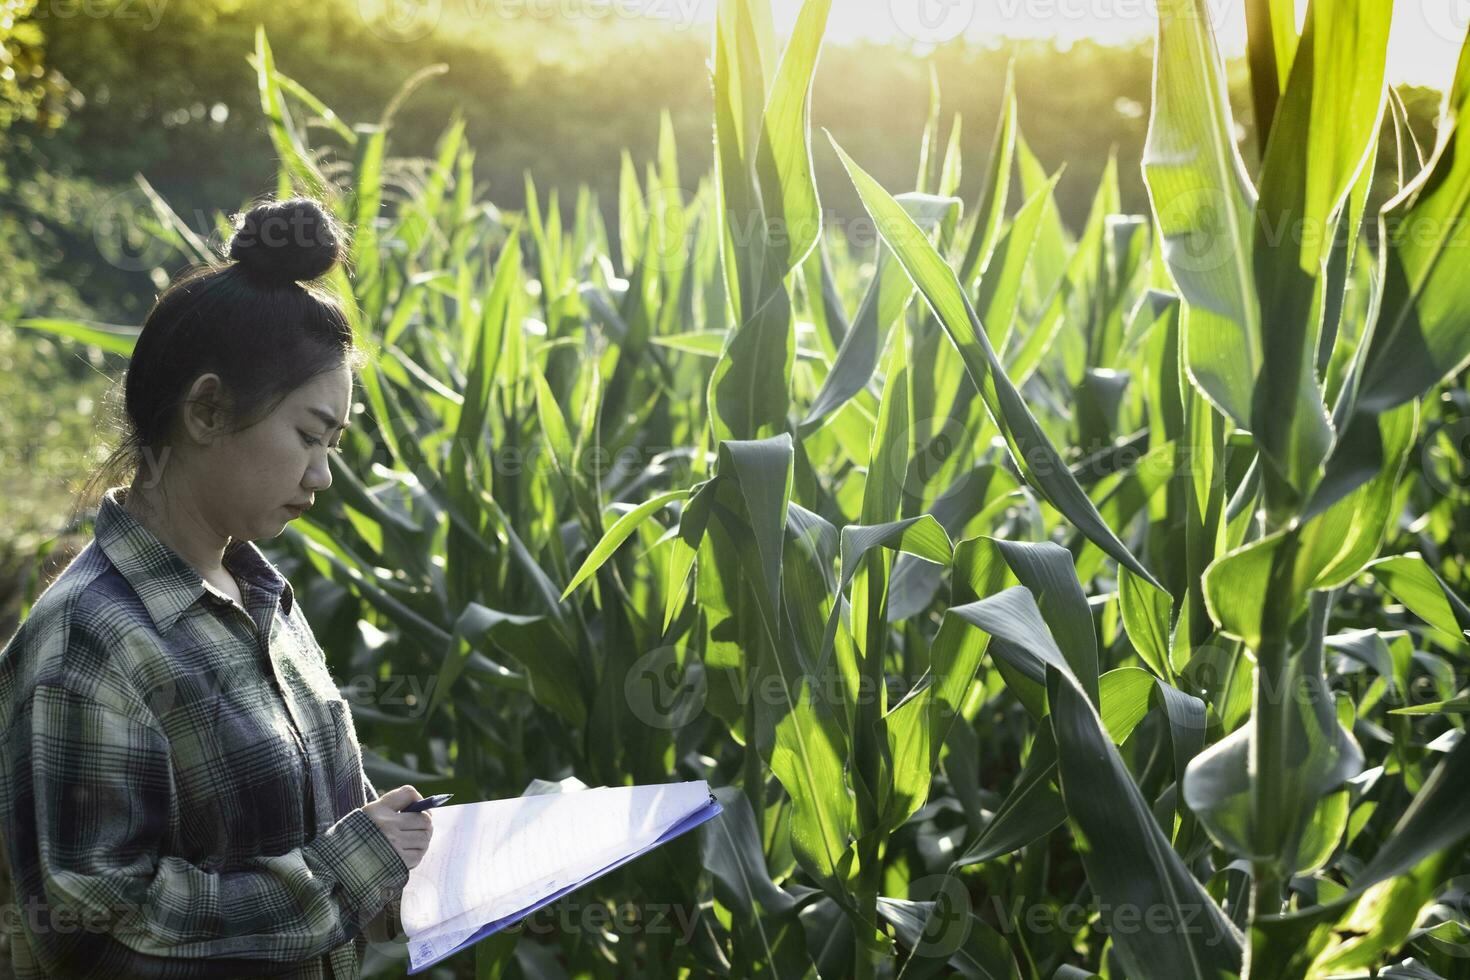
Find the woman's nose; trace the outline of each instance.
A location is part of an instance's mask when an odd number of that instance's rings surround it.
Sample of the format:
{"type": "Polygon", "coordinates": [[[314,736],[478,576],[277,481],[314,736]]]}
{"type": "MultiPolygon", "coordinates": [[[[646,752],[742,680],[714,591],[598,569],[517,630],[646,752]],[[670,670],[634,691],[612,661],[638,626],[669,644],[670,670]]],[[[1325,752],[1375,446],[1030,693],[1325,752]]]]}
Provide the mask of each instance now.
{"type": "Polygon", "coordinates": [[[324,456],[319,460],[314,460],[309,468],[303,481],[303,487],[314,493],[324,491],[332,485],[332,478],[329,460],[324,456]]]}

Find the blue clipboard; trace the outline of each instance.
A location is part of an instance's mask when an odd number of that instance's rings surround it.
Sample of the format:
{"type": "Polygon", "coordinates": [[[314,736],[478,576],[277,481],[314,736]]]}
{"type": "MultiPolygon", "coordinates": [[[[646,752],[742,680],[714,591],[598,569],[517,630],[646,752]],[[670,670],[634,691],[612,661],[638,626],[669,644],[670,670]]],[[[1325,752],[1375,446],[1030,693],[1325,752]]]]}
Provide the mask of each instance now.
{"type": "Polygon", "coordinates": [[[653,842],[589,875],[581,880],[558,890],[513,915],[489,922],[452,949],[415,967],[410,966],[407,972],[411,975],[423,972],[450,956],[467,948],[490,935],[514,924],[561,897],[606,874],[639,856],[652,850],[708,821],[724,810],[711,791],[707,803],[672,826],[653,842]]]}

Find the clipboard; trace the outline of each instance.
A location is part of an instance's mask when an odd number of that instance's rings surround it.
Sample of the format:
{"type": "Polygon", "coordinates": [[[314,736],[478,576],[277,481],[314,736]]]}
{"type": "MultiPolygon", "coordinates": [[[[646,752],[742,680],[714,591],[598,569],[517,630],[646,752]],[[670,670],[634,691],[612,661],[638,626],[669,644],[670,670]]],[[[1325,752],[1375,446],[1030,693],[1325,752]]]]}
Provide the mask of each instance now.
{"type": "MultiPolygon", "coordinates": [[[[650,838],[646,835],[617,842],[605,851],[568,864],[571,870],[547,863],[548,874],[519,888],[523,901],[513,901],[513,909],[459,928],[434,927],[417,935],[409,926],[410,913],[403,915],[405,930],[409,932],[409,975],[417,974],[493,934],[519,922],[545,906],[716,817],[724,809],[703,780],[667,786],[601,787],[539,798],[549,800],[574,798],[585,802],[591,813],[598,805],[597,793],[610,800],[620,791],[675,789],[692,789],[696,782],[705,791],[700,804],[684,812],[650,838]]],[[[410,886],[405,889],[405,904],[424,893],[430,882],[415,882],[411,871],[410,886]],[[410,895],[409,888],[416,888],[414,895],[410,895]]],[[[460,808],[454,807],[436,808],[436,841],[443,815],[460,808]]],[[[459,866],[476,864],[473,855],[455,861],[459,866]]],[[[490,802],[504,804],[538,798],[521,797],[514,800],[490,802]]],[[[457,919],[476,918],[471,912],[459,913],[457,919]]],[[[632,804],[631,799],[621,801],[625,807],[632,804]]],[[[425,861],[435,847],[431,842],[425,861]]],[[[448,861],[452,855],[442,856],[440,862],[448,861]]],[[[470,808],[481,804],[463,804],[470,808]]]]}

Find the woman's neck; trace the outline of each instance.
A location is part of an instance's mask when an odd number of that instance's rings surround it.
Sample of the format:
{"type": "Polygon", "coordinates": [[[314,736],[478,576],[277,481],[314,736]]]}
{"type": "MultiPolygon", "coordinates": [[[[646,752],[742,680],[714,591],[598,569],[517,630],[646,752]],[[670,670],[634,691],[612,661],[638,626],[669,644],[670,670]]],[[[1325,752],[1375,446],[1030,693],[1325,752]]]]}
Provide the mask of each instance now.
{"type": "Polygon", "coordinates": [[[127,490],[123,500],[124,509],[140,524],[204,576],[218,575],[223,569],[223,554],[231,539],[213,530],[198,510],[191,494],[163,491],[161,482],[150,486],[141,486],[136,483],[127,490]]]}

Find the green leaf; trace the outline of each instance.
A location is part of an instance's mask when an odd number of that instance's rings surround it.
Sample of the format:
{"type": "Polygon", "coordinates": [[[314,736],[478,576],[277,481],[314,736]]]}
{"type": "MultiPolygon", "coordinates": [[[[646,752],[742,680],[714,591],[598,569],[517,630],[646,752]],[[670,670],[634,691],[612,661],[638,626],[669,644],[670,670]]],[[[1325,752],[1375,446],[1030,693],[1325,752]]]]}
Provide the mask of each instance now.
{"type": "Polygon", "coordinates": [[[730,478],[739,489],[751,523],[751,529],[760,565],[760,579],[755,583],[758,593],[765,597],[773,614],[779,603],[784,531],[791,488],[792,442],[789,434],[761,440],[730,440],[720,443],[718,475],[730,478]]]}
{"type": "Polygon", "coordinates": [[[827,889],[846,877],[842,861],[853,826],[853,804],[846,788],[846,742],[833,715],[817,708],[818,693],[803,689],[800,679],[792,689],[788,712],[776,722],[776,737],[770,760],[770,767],[792,799],[791,846],[804,865],[827,889]]]}
{"type": "Polygon", "coordinates": [[[316,118],[324,125],[331,129],[349,146],[354,146],[358,140],[356,134],[320,99],[295,80],[277,72],[275,77],[283,92],[290,94],[316,113],[316,118]]]}
{"type": "MultiPolygon", "coordinates": [[[[377,226],[381,204],[383,168],[387,133],[383,127],[371,124],[359,124],[355,129],[354,175],[350,211],[353,233],[351,247],[356,293],[363,298],[377,288],[381,270],[380,242],[377,226]]],[[[371,322],[377,322],[382,311],[364,306],[371,322]]],[[[397,339],[396,333],[388,332],[385,338],[390,342],[397,339]]],[[[403,302],[401,308],[411,309],[414,304],[403,302]]],[[[401,310],[395,310],[393,316],[397,317],[401,310]]]]}
{"type": "Polygon", "coordinates": [[[891,787],[885,787],[886,806],[881,809],[880,834],[899,827],[927,801],[933,773],[939,766],[941,750],[953,725],[960,721],[964,698],[975,676],[986,647],[986,638],[957,618],[945,617],[930,649],[931,667],[900,702],[881,718],[888,739],[891,764],[891,787]]]}
{"type": "MultiPolygon", "coordinates": [[[[522,616],[487,608],[477,603],[469,603],[457,619],[427,706],[423,712],[422,724],[427,725],[428,720],[449,698],[471,655],[479,646],[487,645],[498,629],[501,636],[512,648],[519,640],[510,637],[518,627],[528,627],[543,620],[538,616],[522,616]]],[[[585,713],[580,695],[574,688],[568,693],[561,685],[575,675],[566,676],[557,671],[548,672],[548,658],[532,658],[536,663],[535,669],[530,672],[533,696],[549,707],[553,706],[569,715],[576,725],[585,722],[585,713]]]]}
{"type": "MultiPolygon", "coordinates": [[[[933,677],[926,673],[898,703],[884,713],[879,721],[879,727],[887,741],[888,753],[884,758],[885,776],[878,789],[878,822],[873,832],[884,836],[899,827],[924,804],[928,794],[934,764],[940,744],[938,726],[932,724],[934,718],[933,677]]],[[[979,665],[977,656],[972,667],[979,665]]]]}
{"type": "Polygon", "coordinates": [[[1020,584],[1030,590],[1071,671],[1094,704],[1099,705],[1099,662],[1095,628],[1090,607],[1076,574],[1071,554],[1056,544],[1050,542],[1032,543],[997,539],[991,541],[1020,584]]]}
{"type": "Polygon", "coordinates": [[[917,517],[875,525],[847,525],[842,528],[840,538],[841,588],[845,589],[859,568],[862,557],[873,548],[881,547],[915,555],[940,564],[948,564],[953,554],[951,542],[942,527],[932,515],[926,514],[917,517]]]}
{"type": "Polygon", "coordinates": [[[94,345],[107,352],[131,357],[140,329],[91,321],[54,318],[27,318],[16,321],[16,326],[41,331],[56,336],[70,338],[86,344],[94,345]]]}
{"type": "Polygon", "coordinates": [[[822,225],[821,207],[812,171],[809,131],[810,95],[815,68],[832,0],[805,0],[775,76],[765,109],[755,164],[767,227],[773,230],[769,244],[775,251],[771,265],[779,280],[801,263],[820,236],[822,225]]]}
{"type": "MultiPolygon", "coordinates": [[[[877,423],[872,430],[867,457],[867,478],[864,483],[860,519],[863,524],[874,525],[899,519],[904,508],[904,486],[908,463],[914,452],[914,395],[908,358],[907,331],[901,321],[892,335],[884,371],[884,385],[879,404],[877,423]]],[[[881,583],[876,579],[870,580],[870,587],[878,591],[886,591],[887,572],[885,568],[881,583]]],[[[860,643],[866,643],[859,628],[860,643]]]]}
{"type": "Polygon", "coordinates": [[[1331,464],[1306,514],[1301,534],[1305,542],[1303,575],[1310,578],[1312,588],[1333,588],[1351,581],[1376,556],[1396,524],[1401,507],[1400,484],[1414,451],[1419,419],[1419,406],[1413,402],[1378,415],[1359,414],[1355,416],[1334,453],[1333,464],[1342,458],[1346,464],[1341,471],[1331,464]],[[1322,503],[1359,476],[1346,471],[1357,462],[1349,457],[1363,458],[1371,467],[1364,470],[1365,481],[1321,512],[1322,503]]]}
{"type": "Polygon", "coordinates": [[[1437,130],[1437,143],[1429,164],[1399,195],[1385,205],[1380,214],[1380,236],[1386,244],[1382,269],[1383,296],[1364,359],[1359,401],[1362,411],[1382,411],[1417,397],[1470,364],[1470,333],[1465,330],[1461,312],[1470,301],[1470,279],[1463,275],[1458,257],[1463,244],[1459,231],[1470,217],[1470,129],[1462,124],[1462,116],[1470,105],[1470,44],[1462,48],[1452,88],[1447,95],[1437,130]]]}
{"type": "Polygon", "coordinates": [[[1024,278],[1031,265],[1031,256],[1042,227],[1041,223],[1052,204],[1052,192],[1061,173],[1057,173],[1027,199],[996,245],[991,259],[982,276],[975,304],[993,347],[999,350],[1007,349],[1019,308],[1024,278]]]}
{"type": "Polygon", "coordinates": [[[666,336],[650,336],[650,342],[670,349],[702,356],[718,358],[728,335],[728,331],[721,330],[693,331],[666,336]]]}
{"type": "Polygon", "coordinates": [[[1154,83],[1154,101],[1143,158],[1145,180],[1162,237],[1162,254],[1185,305],[1182,320],[1184,358],[1191,379],[1211,401],[1243,427],[1250,427],[1253,386],[1262,362],[1261,322],[1252,269],[1254,190],[1237,149],[1224,72],[1205,0],[1160,0],[1154,83]]]}
{"type": "Polygon", "coordinates": [[[778,280],[772,290],[749,305],[750,315],[731,331],[707,386],[707,398],[712,410],[711,420],[717,441],[766,438],[786,428],[794,350],[794,341],[790,298],[784,286],[778,280]]]}
{"type": "MultiPolygon", "coordinates": [[[[913,285],[885,245],[879,249],[876,269],[851,327],[844,337],[833,364],[801,423],[803,429],[814,427],[864,388],[870,380],[890,328],[908,306],[914,294],[913,285]]],[[[904,193],[897,198],[915,219],[919,226],[927,231],[957,215],[961,205],[959,199],[904,193]]]]}
{"type": "Polygon", "coordinates": [[[1252,408],[1251,427],[1258,444],[1283,478],[1303,499],[1313,489],[1334,438],[1315,371],[1329,256],[1342,207],[1362,167],[1371,166],[1384,106],[1384,75],[1391,5],[1374,0],[1315,0],[1309,6],[1304,32],[1266,150],[1261,172],[1253,258],[1260,307],[1269,322],[1252,408]]]}
{"type": "MultiPolygon", "coordinates": [[[[1365,756],[1350,732],[1340,724],[1334,699],[1322,672],[1323,628],[1327,606],[1320,593],[1311,603],[1309,636],[1266,688],[1257,676],[1258,697],[1248,723],[1200,753],[1189,765],[1183,781],[1184,800],[1218,842],[1236,856],[1259,862],[1276,862],[1289,871],[1301,867],[1309,858],[1303,840],[1324,797],[1361,771],[1365,756]],[[1267,770],[1273,785],[1282,789],[1268,800],[1273,813],[1269,828],[1256,818],[1267,770]]],[[[1289,587],[1279,578],[1279,565],[1269,565],[1259,573],[1258,591],[1280,592],[1289,587]]],[[[1260,636],[1246,644],[1259,652],[1260,636]]]]}
{"type": "Polygon", "coordinates": [[[1412,553],[1383,559],[1367,565],[1375,578],[1417,616],[1453,641],[1461,641],[1470,629],[1470,608],[1458,597],[1421,556],[1412,553]]]}
{"type": "Polygon", "coordinates": [[[641,504],[618,518],[592,550],[569,582],[561,597],[564,601],[582,582],[589,578],[606,562],[622,543],[636,531],[648,517],[674,501],[688,498],[693,491],[676,489],[659,495],[641,504]]]}
{"type": "Polygon", "coordinates": [[[272,52],[263,26],[257,26],[254,57],[250,60],[256,72],[261,109],[269,121],[268,132],[279,157],[281,181],[290,181],[278,188],[278,196],[291,197],[290,182],[294,182],[305,194],[325,201],[329,197],[327,183],[308,155],[306,149],[302,144],[285,102],[277,75],[272,52]]]}
{"type": "Polygon", "coordinates": [[[1017,133],[1017,104],[1015,92],[1014,62],[1008,63],[1005,86],[1001,98],[1001,113],[993,139],[985,176],[976,204],[973,228],[960,269],[959,282],[967,296],[976,278],[987,268],[1005,220],[1006,205],[1014,164],[1017,133]]]}
{"type": "Polygon", "coordinates": [[[1295,9],[1292,0],[1248,0],[1246,7],[1248,46],[1247,55],[1251,76],[1251,89],[1257,130],[1264,145],[1266,135],[1272,131],[1276,107],[1292,66],[1297,44],[1295,9]]]}
{"type": "Polygon", "coordinates": [[[971,381],[982,396],[994,424],[1004,434],[1014,460],[1029,483],[1106,553],[1151,582],[1157,582],[1103,521],[1058,454],[1006,374],[954,272],[898,203],[832,140],[879,231],[933,311],[962,358],[971,381]]]}
{"type": "Polygon", "coordinates": [[[811,170],[808,115],[811,83],[831,0],[806,0],[767,96],[762,67],[767,61],[760,39],[766,34],[770,13],[765,1],[735,0],[721,4],[716,39],[717,180],[724,202],[722,229],[726,272],[738,321],[710,380],[708,394],[716,439],[754,439],[773,435],[786,427],[793,347],[790,297],[783,280],[819,240],[821,211],[811,170]],[[758,144],[752,149],[754,119],[759,118],[758,144]]]}
{"type": "Polygon", "coordinates": [[[747,916],[756,916],[763,912],[778,916],[791,912],[796,899],[775,884],[768,869],[751,807],[745,795],[729,787],[715,787],[712,791],[725,809],[720,818],[706,823],[699,830],[701,862],[711,873],[716,883],[722,887],[721,903],[747,916]]]}
{"type": "Polygon", "coordinates": [[[1291,980],[1308,976],[1324,955],[1331,958],[1340,927],[1349,947],[1391,908],[1417,908],[1448,872],[1437,857],[1455,848],[1470,834],[1470,796],[1463,789],[1470,777],[1470,739],[1461,739],[1437,766],[1389,834],[1347,889],[1329,902],[1283,915],[1260,918],[1252,926],[1252,979],[1291,980]],[[1354,921],[1354,912],[1361,907],[1363,914],[1354,921]]]}
{"type": "Polygon", "coordinates": [[[1251,649],[1258,648],[1268,601],[1276,587],[1292,598],[1288,617],[1293,619],[1304,611],[1311,591],[1344,585],[1370,564],[1396,517],[1395,505],[1397,485],[1413,443],[1418,411],[1411,404],[1377,418],[1363,417],[1367,423],[1380,429],[1379,435],[1393,454],[1373,478],[1327,509],[1292,529],[1275,532],[1218,557],[1204,572],[1204,597],[1211,616],[1225,631],[1244,640],[1251,649]],[[1281,575],[1280,581],[1270,578],[1274,570],[1281,575]]]}
{"type": "Polygon", "coordinates": [[[1169,631],[1172,599],[1168,592],[1146,582],[1125,568],[1119,572],[1119,604],[1126,632],[1141,658],[1157,676],[1166,680],[1172,680],[1174,676],[1169,657],[1169,631]]]}
{"type": "Polygon", "coordinates": [[[1461,715],[1470,714],[1470,693],[1463,693],[1452,699],[1394,709],[1388,713],[1399,715],[1429,715],[1446,714],[1461,715]]]}
{"type": "MultiPolygon", "coordinates": [[[[1105,231],[1109,218],[1121,209],[1118,184],[1116,154],[1110,152],[1090,208],[1086,224],[1069,259],[1065,257],[1065,238],[1058,240],[1060,220],[1054,202],[1043,217],[1041,236],[1036,251],[1045,262],[1053,263],[1065,258],[1064,272],[1051,294],[1038,323],[1026,336],[1004,353],[1007,370],[1017,386],[1023,385],[1036,369],[1062,329],[1074,305],[1091,305],[1098,287],[1098,274],[1104,267],[1103,255],[1105,231]]],[[[1025,176],[1032,167],[1026,161],[1027,152],[1022,154],[1023,188],[1027,183],[1025,176]]],[[[1018,145],[1025,148],[1024,139],[1018,145]]]]}
{"type": "MultiPolygon", "coordinates": [[[[960,901],[943,888],[934,901],[913,901],[880,896],[876,902],[879,914],[892,925],[900,940],[910,951],[908,956],[935,957],[943,955],[955,974],[973,980],[1009,980],[1022,977],[1007,940],[988,923],[970,911],[967,897],[960,901]]],[[[964,890],[956,885],[956,895],[964,890]]]]}
{"type": "MultiPolygon", "coordinates": [[[[953,555],[953,547],[946,532],[933,515],[925,514],[916,517],[874,525],[846,525],[841,529],[839,537],[840,578],[837,587],[839,595],[846,591],[864,565],[864,559],[873,549],[884,548],[922,558],[940,565],[948,565],[953,555]]],[[[842,604],[836,601],[830,611],[816,668],[816,676],[824,676],[831,656],[834,651],[842,604]]]]}
{"type": "Polygon", "coordinates": [[[638,182],[636,169],[630,154],[625,148],[621,155],[619,189],[619,224],[620,248],[624,275],[631,276],[640,260],[641,246],[641,236],[647,227],[647,211],[642,190],[638,182]]]}
{"type": "Polygon", "coordinates": [[[1063,799],[1079,837],[1082,858],[1092,891],[1113,909],[1128,907],[1159,912],[1172,925],[1148,930],[1112,930],[1114,948],[1129,976],[1215,979],[1239,972],[1241,937],[1173,850],[1108,734],[1102,720],[1047,629],[1030,591],[1018,586],[956,610],[999,642],[1038,658],[1047,669],[1052,728],[1055,735],[1063,799]]]}
{"type": "Polygon", "coordinates": [[[955,868],[988,861],[1019,849],[1049,834],[1066,821],[1067,811],[1054,784],[1056,777],[1056,749],[1050,726],[1043,726],[1039,731],[1020,773],[1006,797],[978,836],[952,864],[955,868]]]}

